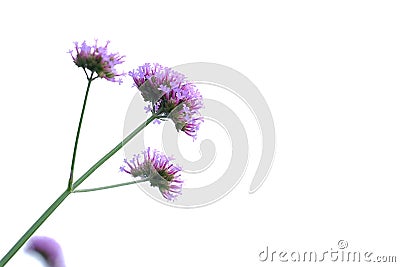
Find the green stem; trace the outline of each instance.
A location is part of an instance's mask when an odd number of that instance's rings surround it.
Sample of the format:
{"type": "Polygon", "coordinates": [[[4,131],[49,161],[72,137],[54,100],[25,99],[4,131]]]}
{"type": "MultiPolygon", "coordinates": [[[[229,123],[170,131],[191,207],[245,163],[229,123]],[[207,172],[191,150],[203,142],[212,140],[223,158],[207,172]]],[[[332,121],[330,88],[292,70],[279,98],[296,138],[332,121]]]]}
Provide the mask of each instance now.
{"type": "Polygon", "coordinates": [[[82,123],[86,105],[89,91],[91,84],[91,83],[94,79],[93,78],[94,72],[92,72],[90,76],[89,78],[88,76],[88,83],[84,100],[81,113],[77,131],[75,141],[72,159],[70,172],[70,176],[68,182],[68,190],[72,190],[73,179],[74,167],[75,163],[76,155],[78,144],[80,133],[80,131],[82,123]]]}
{"type": "Polygon", "coordinates": [[[57,208],[71,193],[71,190],[75,190],[78,186],[106,161],[118,151],[135,136],[149,124],[155,119],[157,118],[157,115],[153,115],[140,125],[121,142],[110,151],[97,162],[72,185],[70,189],[65,190],[54,202],[36,221],[26,232],[14,245],[8,252],[0,261],[0,267],[3,267],[15,254],[32,235],[57,208]]]}
{"type": "Polygon", "coordinates": [[[67,197],[71,192],[67,189],[57,198],[54,202],[39,218],[27,231],[15,244],[5,256],[1,259],[0,263],[0,267],[3,267],[14,255],[23,245],[32,235],[43,223],[54,211],[67,197]]]}
{"type": "Polygon", "coordinates": [[[106,186],[93,188],[87,189],[75,190],[71,193],[78,193],[89,192],[102,190],[119,187],[125,186],[129,185],[134,184],[145,182],[151,180],[148,178],[143,179],[129,182],[122,183],[106,186]]]}

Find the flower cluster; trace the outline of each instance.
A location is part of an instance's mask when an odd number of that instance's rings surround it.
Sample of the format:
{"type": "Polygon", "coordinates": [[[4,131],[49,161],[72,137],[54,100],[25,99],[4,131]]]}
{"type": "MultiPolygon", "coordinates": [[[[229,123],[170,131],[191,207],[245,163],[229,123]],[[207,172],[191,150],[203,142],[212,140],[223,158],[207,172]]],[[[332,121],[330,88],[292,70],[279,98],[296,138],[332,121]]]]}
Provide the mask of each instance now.
{"type": "Polygon", "coordinates": [[[170,118],[174,123],[177,130],[182,131],[194,139],[196,138],[200,123],[204,121],[200,114],[199,110],[203,107],[203,100],[202,96],[193,83],[187,81],[184,75],[170,68],[164,67],[159,64],[151,64],[147,63],[137,69],[127,73],[134,79],[134,86],[138,88],[142,95],[145,101],[151,102],[146,108],[147,112],[151,112],[159,118],[170,118]]]}
{"type": "Polygon", "coordinates": [[[169,200],[174,200],[177,196],[181,194],[183,181],[178,173],[183,169],[179,166],[175,166],[169,161],[173,160],[155,149],[150,153],[150,148],[148,148],[140,154],[134,155],[132,159],[129,161],[125,159],[126,166],[121,166],[119,171],[127,173],[135,177],[141,177],[149,181],[152,187],[158,187],[163,197],[169,200]]]}
{"type": "Polygon", "coordinates": [[[124,62],[122,59],[126,56],[120,56],[119,53],[107,53],[108,45],[110,42],[109,40],[104,47],[97,45],[97,38],[93,46],[87,45],[85,40],[79,47],[78,42],[74,42],[75,46],[76,53],[75,57],[73,54],[73,50],[68,51],[72,57],[75,64],[79,67],[83,67],[86,73],[86,68],[92,72],[97,73],[98,77],[107,79],[109,81],[123,83],[121,78],[116,81],[115,77],[126,75],[123,73],[117,73],[115,66],[124,62]]]}

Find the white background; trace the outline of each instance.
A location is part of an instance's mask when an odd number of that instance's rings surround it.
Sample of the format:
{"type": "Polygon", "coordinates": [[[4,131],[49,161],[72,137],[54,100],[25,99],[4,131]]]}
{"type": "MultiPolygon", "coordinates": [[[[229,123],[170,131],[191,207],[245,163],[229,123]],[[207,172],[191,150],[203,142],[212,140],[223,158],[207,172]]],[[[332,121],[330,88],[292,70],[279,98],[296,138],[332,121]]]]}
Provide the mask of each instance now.
{"type": "MultiPolygon", "coordinates": [[[[122,68],[128,71],[145,62],[158,62],[169,66],[198,61],[219,63],[238,70],[254,82],[262,92],[273,114],[277,139],[275,159],[268,179],[254,195],[247,194],[255,168],[249,169],[239,185],[224,199],[206,207],[195,209],[177,209],[160,204],[147,196],[136,186],[89,194],[73,195],[35,233],[52,237],[62,244],[68,267],[93,266],[260,266],[270,264],[258,261],[258,255],[267,245],[273,250],[335,250],[338,239],[348,240],[350,250],[372,251],[380,255],[397,255],[399,260],[399,218],[398,214],[400,161],[400,92],[400,4],[396,1],[181,1],[4,1],[0,6],[1,89],[0,94],[1,147],[0,214],[0,256],[4,255],[23,233],[66,187],[74,138],[85,88],[85,80],[82,70],[75,67],[66,51],[73,47],[72,41],[111,40],[110,49],[128,55],[122,68]]],[[[126,111],[135,91],[128,80],[121,86],[101,80],[94,83],[90,96],[77,158],[76,173],[81,174],[120,140],[126,111]]],[[[117,171],[123,156],[120,152],[97,171],[87,185],[103,185],[119,175],[117,171]]],[[[21,251],[6,266],[40,266],[33,258],[21,251]]]]}

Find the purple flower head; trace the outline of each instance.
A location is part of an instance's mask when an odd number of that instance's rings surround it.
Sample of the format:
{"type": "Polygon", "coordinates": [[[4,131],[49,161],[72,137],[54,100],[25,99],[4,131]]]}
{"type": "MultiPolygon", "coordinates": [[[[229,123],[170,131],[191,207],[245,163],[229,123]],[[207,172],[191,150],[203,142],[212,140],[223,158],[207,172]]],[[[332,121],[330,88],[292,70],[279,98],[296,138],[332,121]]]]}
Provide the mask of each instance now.
{"type": "Polygon", "coordinates": [[[40,236],[35,236],[30,239],[25,250],[29,253],[36,253],[41,256],[49,267],[65,267],[65,265],[62,250],[59,244],[54,240],[48,237],[40,236]]]}
{"type": "Polygon", "coordinates": [[[105,47],[98,46],[96,38],[94,46],[87,45],[85,40],[79,47],[78,42],[74,42],[75,46],[75,50],[76,54],[74,56],[73,50],[68,51],[72,56],[74,63],[79,67],[83,67],[86,73],[86,69],[96,73],[100,78],[104,78],[109,81],[122,83],[122,79],[120,78],[116,81],[116,77],[125,75],[125,73],[117,73],[115,66],[124,62],[122,59],[126,56],[121,56],[117,53],[108,53],[107,49],[110,42],[111,41],[107,41],[105,47]]]}
{"type": "Polygon", "coordinates": [[[153,64],[147,63],[137,69],[127,73],[134,79],[134,86],[138,88],[142,95],[145,101],[150,102],[150,110],[160,118],[170,118],[174,123],[177,130],[182,131],[195,139],[201,122],[204,121],[200,114],[199,110],[203,107],[203,100],[202,96],[194,84],[186,80],[184,75],[170,68],[164,67],[157,63],[153,64]]]}
{"type": "Polygon", "coordinates": [[[150,148],[148,148],[140,154],[134,155],[131,161],[125,160],[126,166],[120,166],[120,171],[127,173],[135,177],[141,177],[149,180],[151,187],[158,187],[163,197],[169,200],[174,200],[181,194],[183,181],[178,173],[182,170],[182,168],[171,163],[172,158],[168,157],[160,152],[154,149],[152,153],[150,152],[150,148]]]}

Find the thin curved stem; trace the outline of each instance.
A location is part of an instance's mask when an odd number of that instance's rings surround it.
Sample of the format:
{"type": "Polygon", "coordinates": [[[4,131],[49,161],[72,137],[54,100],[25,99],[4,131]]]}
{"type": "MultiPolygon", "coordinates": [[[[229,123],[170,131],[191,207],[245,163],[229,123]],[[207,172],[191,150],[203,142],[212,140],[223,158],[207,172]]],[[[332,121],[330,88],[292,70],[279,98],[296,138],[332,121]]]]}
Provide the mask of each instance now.
{"type": "MultiPolygon", "coordinates": [[[[73,178],[74,170],[76,155],[78,144],[80,134],[80,130],[82,125],[83,118],[85,110],[88,97],[89,90],[91,85],[91,83],[94,79],[93,78],[94,72],[91,72],[90,79],[88,76],[88,83],[84,100],[81,113],[77,131],[75,141],[71,164],[70,175],[68,183],[68,190],[70,190],[71,192],[73,182],[73,178]]],[[[85,72],[86,74],[86,69],[85,72]]]]}
{"type": "Polygon", "coordinates": [[[150,123],[157,118],[157,115],[153,115],[140,125],[130,134],[121,142],[99,160],[74,183],[72,184],[71,189],[67,188],[49,207],[34,223],[22,236],[14,245],[8,252],[0,261],[0,267],[4,266],[33,234],[47,219],[57,208],[71,193],[74,190],[82,183],[98,168],[119,150],[150,123]]]}
{"type": "Polygon", "coordinates": [[[143,179],[129,182],[122,183],[106,186],[93,188],[87,189],[75,190],[71,192],[73,193],[78,193],[89,192],[102,190],[119,187],[125,186],[129,185],[134,184],[145,182],[151,180],[148,178],[143,179]]]}
{"type": "Polygon", "coordinates": [[[87,79],[89,80],[89,78],[88,74],[86,70],[86,68],[83,68],[84,71],[87,79]]]}

